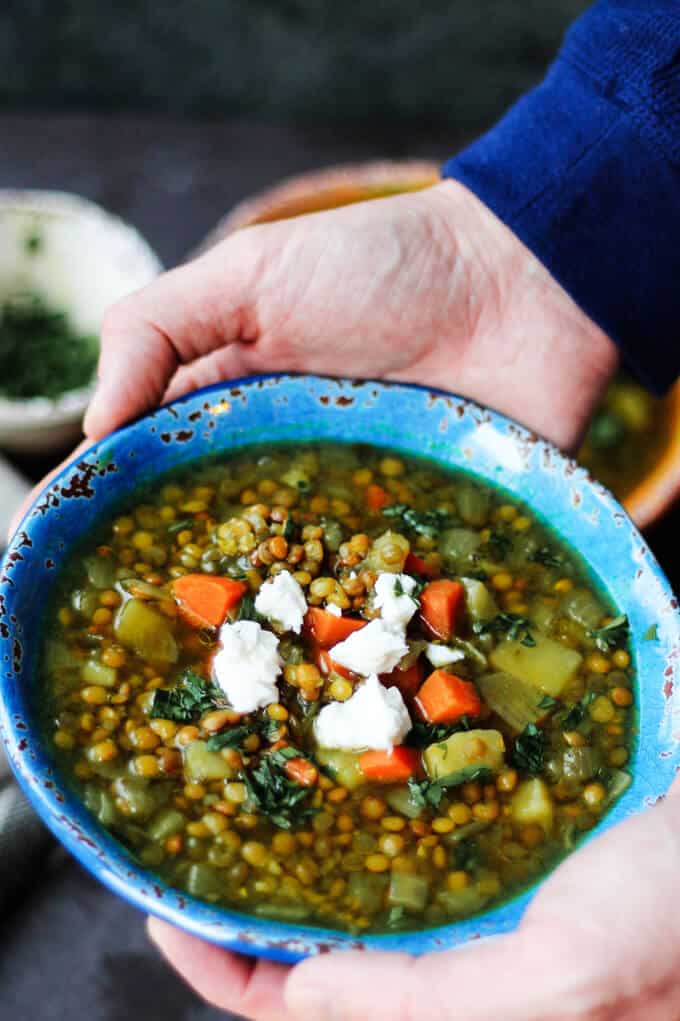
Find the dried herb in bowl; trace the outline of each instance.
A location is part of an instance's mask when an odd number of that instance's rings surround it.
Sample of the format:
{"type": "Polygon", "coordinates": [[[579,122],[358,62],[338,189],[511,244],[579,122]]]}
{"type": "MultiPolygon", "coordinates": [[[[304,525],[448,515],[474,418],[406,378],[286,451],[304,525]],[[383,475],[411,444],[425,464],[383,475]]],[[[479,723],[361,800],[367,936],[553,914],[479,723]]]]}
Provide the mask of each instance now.
{"type": "Polygon", "coordinates": [[[39,295],[33,292],[21,292],[5,300],[0,306],[0,396],[15,399],[38,397],[58,398],[61,394],[87,386],[94,374],[98,353],[98,344],[95,335],[80,334],[73,328],[64,312],[49,307],[39,295]]]}

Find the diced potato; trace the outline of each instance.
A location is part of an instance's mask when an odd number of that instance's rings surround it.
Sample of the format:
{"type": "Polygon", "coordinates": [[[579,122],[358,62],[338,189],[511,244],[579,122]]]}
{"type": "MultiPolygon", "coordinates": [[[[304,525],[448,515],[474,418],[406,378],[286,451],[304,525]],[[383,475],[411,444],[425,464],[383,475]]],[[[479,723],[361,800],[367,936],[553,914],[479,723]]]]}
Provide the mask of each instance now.
{"type": "Polygon", "coordinates": [[[332,775],[336,782],[351,791],[367,781],[359,765],[359,755],[351,751],[318,747],[315,753],[316,761],[332,775]]]}
{"type": "Polygon", "coordinates": [[[462,783],[480,769],[487,769],[495,773],[503,768],[505,746],[503,736],[496,730],[487,730],[477,729],[455,733],[445,741],[432,744],[423,752],[423,759],[428,776],[434,780],[446,777],[454,783],[462,783]]]}
{"type": "Polygon", "coordinates": [[[308,472],[298,465],[293,465],[288,471],[281,476],[281,481],[291,488],[306,491],[311,487],[311,480],[308,472]]]}
{"type": "Polygon", "coordinates": [[[580,653],[542,635],[532,632],[535,645],[527,646],[518,641],[507,639],[500,643],[490,655],[490,662],[495,669],[506,672],[533,685],[544,693],[554,697],[559,697],[576,674],[582,661],[580,653]]]}
{"type": "Polygon", "coordinates": [[[483,624],[496,617],[499,612],[497,604],[492,594],[484,583],[476,579],[461,577],[460,580],[466,590],[466,605],[473,622],[483,624]]]}
{"type": "Polygon", "coordinates": [[[539,778],[532,778],[521,783],[512,798],[512,816],[515,822],[520,825],[537,824],[547,833],[553,828],[553,802],[548,788],[544,781],[539,778]]]}
{"type": "Polygon", "coordinates": [[[539,707],[545,695],[533,685],[522,679],[505,672],[500,671],[480,676],[477,680],[477,685],[484,701],[516,731],[522,732],[529,723],[534,723],[545,715],[545,710],[539,707]]]}
{"type": "Polygon", "coordinates": [[[138,655],[152,663],[176,663],[178,658],[178,648],[168,620],[142,601],[134,598],[126,601],[118,612],[114,625],[114,629],[117,639],[124,645],[134,650],[138,655]]]}
{"type": "Polygon", "coordinates": [[[101,686],[107,688],[112,688],[116,686],[117,680],[117,669],[109,667],[95,659],[86,661],[82,669],[82,680],[88,684],[101,686]]]}
{"type": "Polygon", "coordinates": [[[207,741],[195,740],[184,749],[184,769],[187,779],[193,782],[199,782],[231,778],[235,773],[218,751],[208,750],[207,741]]]}

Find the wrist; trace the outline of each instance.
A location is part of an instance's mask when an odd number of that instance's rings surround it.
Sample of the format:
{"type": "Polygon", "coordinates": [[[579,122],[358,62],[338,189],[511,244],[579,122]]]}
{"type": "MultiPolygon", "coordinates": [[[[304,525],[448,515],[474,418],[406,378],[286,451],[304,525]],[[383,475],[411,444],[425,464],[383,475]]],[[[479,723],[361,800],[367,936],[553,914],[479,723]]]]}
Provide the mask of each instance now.
{"type": "Polygon", "coordinates": [[[447,180],[422,193],[432,216],[440,220],[439,232],[452,234],[457,249],[456,272],[466,272],[473,330],[466,348],[457,350],[456,380],[459,390],[519,420],[567,450],[573,448],[581,438],[594,407],[619,364],[619,351],[604,331],[595,324],[516,235],[466,187],[456,180],[447,180]],[[507,371],[508,388],[497,385],[504,366],[507,371]]]}

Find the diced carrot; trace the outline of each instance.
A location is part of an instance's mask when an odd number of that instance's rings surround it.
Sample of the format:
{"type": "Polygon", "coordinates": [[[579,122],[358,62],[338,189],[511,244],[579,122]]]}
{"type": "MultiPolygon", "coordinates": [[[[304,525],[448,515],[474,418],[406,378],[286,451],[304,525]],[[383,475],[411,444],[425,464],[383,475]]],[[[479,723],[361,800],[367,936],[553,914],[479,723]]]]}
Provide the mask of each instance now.
{"type": "Polygon", "coordinates": [[[446,641],[454,634],[464,608],[465,596],[465,590],[462,583],[446,579],[440,579],[429,583],[423,590],[420,596],[421,611],[422,619],[430,631],[437,637],[446,641]]]}
{"type": "Polygon", "coordinates": [[[352,672],[332,660],[328,651],[318,647],[315,651],[314,656],[314,660],[323,675],[327,676],[329,673],[333,672],[344,678],[348,679],[353,676],[352,672]]]}
{"type": "Polygon", "coordinates": [[[397,687],[406,701],[413,699],[419,689],[421,680],[421,670],[420,663],[417,662],[410,667],[404,670],[397,668],[394,669],[388,674],[381,675],[380,680],[387,687],[397,687]]]}
{"type": "Polygon", "coordinates": [[[404,569],[406,573],[415,574],[425,577],[436,577],[439,572],[439,570],[427,561],[413,553],[410,552],[407,556],[405,563],[404,569]]]}
{"type": "Polygon", "coordinates": [[[380,486],[376,484],[370,484],[366,489],[366,502],[369,509],[374,512],[378,512],[385,506],[390,503],[391,498],[388,492],[380,486]]]}
{"type": "Polygon", "coordinates": [[[248,589],[248,585],[244,582],[205,574],[189,574],[176,579],[172,585],[172,590],[182,616],[190,624],[195,627],[218,627],[224,623],[229,610],[237,604],[248,589]]]}
{"type": "Polygon", "coordinates": [[[437,669],[429,676],[421,687],[414,701],[423,718],[430,723],[453,723],[463,716],[468,715],[477,716],[483,707],[474,684],[467,682],[443,669],[437,669]]]}
{"type": "Polygon", "coordinates": [[[398,746],[388,752],[383,750],[374,750],[365,752],[359,756],[359,765],[366,778],[375,782],[384,783],[396,783],[403,782],[415,775],[418,769],[420,757],[417,749],[405,746],[398,746]]]}
{"type": "Polygon", "coordinates": [[[363,620],[359,620],[348,617],[338,617],[318,607],[310,607],[305,617],[305,627],[319,645],[325,648],[329,648],[345,639],[355,631],[365,626],[367,622],[363,620]]]}
{"type": "Polygon", "coordinates": [[[319,774],[315,765],[308,760],[301,757],[288,759],[285,764],[284,771],[288,778],[302,786],[308,787],[312,786],[317,782],[319,774]]]}

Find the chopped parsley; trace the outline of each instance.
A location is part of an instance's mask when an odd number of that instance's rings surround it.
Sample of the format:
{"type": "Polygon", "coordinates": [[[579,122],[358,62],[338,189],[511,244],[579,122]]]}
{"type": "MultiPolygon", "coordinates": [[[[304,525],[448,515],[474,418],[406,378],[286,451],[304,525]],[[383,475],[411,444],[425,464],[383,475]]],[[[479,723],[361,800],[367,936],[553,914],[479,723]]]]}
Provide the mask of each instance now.
{"type": "Polygon", "coordinates": [[[41,396],[54,399],[66,392],[86,387],[93,380],[98,356],[98,344],[95,336],[79,333],[70,322],[66,314],[45,304],[38,293],[22,291],[0,302],[0,394],[5,397],[22,399],[41,396]]]}
{"type": "Polygon", "coordinates": [[[503,560],[512,549],[513,545],[512,539],[504,533],[495,531],[489,536],[488,545],[499,560],[503,560]]]}
{"type": "Polygon", "coordinates": [[[252,593],[245,593],[241,598],[235,620],[238,621],[248,620],[258,622],[262,622],[264,618],[255,610],[255,599],[252,593]]]}
{"type": "Polygon", "coordinates": [[[290,745],[262,757],[256,767],[242,774],[249,798],[254,807],[269,818],[273,824],[282,829],[290,829],[296,823],[308,818],[316,812],[314,808],[304,804],[310,793],[310,788],[302,786],[289,779],[284,772],[287,759],[306,756],[290,745]]]}
{"type": "Polygon", "coordinates": [[[296,530],[295,522],[291,513],[289,513],[286,518],[286,519],[283,531],[283,537],[288,543],[294,538],[296,530]]]}
{"type": "Polygon", "coordinates": [[[528,560],[549,567],[554,567],[558,568],[562,566],[564,562],[562,555],[554,552],[549,547],[545,546],[528,555],[528,560]]]}
{"type": "Polygon", "coordinates": [[[427,780],[418,781],[411,777],[408,781],[408,786],[413,804],[421,808],[438,808],[448,788],[458,786],[464,782],[487,782],[493,775],[491,770],[486,767],[480,767],[467,774],[461,780],[461,774],[457,773],[442,777],[434,781],[427,780]]]}
{"type": "Polygon", "coordinates": [[[644,632],[643,637],[643,641],[658,641],[658,624],[653,624],[644,632]]]}
{"type": "Polygon", "coordinates": [[[530,774],[539,774],[543,769],[545,754],[545,734],[534,723],[529,723],[522,732],[515,740],[512,753],[512,759],[515,766],[519,769],[530,774]]]}
{"type": "Polygon", "coordinates": [[[436,538],[444,526],[450,522],[451,518],[448,512],[436,509],[422,511],[418,511],[404,504],[397,503],[383,509],[382,514],[389,518],[399,518],[407,528],[419,534],[432,538],[436,538]]]}
{"type": "Polygon", "coordinates": [[[277,732],[280,725],[275,720],[265,719],[249,724],[243,724],[229,728],[211,736],[208,740],[208,749],[213,751],[225,748],[237,748],[241,746],[246,738],[254,734],[262,736],[267,740],[271,740],[277,732]]]}
{"type": "Polygon", "coordinates": [[[505,634],[508,639],[514,640],[527,647],[534,647],[536,643],[530,629],[530,621],[525,617],[516,614],[502,612],[488,622],[473,624],[473,629],[476,634],[505,634]]]}
{"type": "Polygon", "coordinates": [[[420,594],[425,586],[426,582],[421,580],[416,576],[410,576],[415,582],[415,586],[411,592],[407,592],[404,588],[399,575],[396,575],[394,582],[394,594],[397,598],[405,596],[418,603],[420,594]]]}
{"type": "Polygon", "coordinates": [[[568,731],[575,729],[583,720],[587,709],[597,696],[595,692],[591,691],[585,694],[582,699],[569,709],[561,720],[563,730],[568,731]]]}
{"type": "Polygon", "coordinates": [[[180,722],[188,722],[219,705],[226,705],[224,694],[220,688],[206,681],[192,670],[188,669],[182,675],[177,687],[170,689],[156,689],[150,711],[151,717],[168,719],[180,722]]]}
{"type": "Polygon", "coordinates": [[[194,523],[192,518],[187,518],[171,523],[167,528],[168,533],[173,534],[177,533],[183,530],[192,528],[194,523]]]}
{"type": "Polygon", "coordinates": [[[472,724],[467,716],[462,716],[453,724],[430,724],[418,721],[414,723],[405,740],[406,744],[416,747],[425,747],[431,744],[443,742],[454,733],[471,729],[472,724]]]}
{"type": "Polygon", "coordinates": [[[619,615],[602,628],[594,629],[588,632],[589,636],[594,639],[596,647],[601,651],[605,653],[626,640],[629,634],[629,627],[627,615],[619,615]]]}

